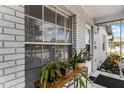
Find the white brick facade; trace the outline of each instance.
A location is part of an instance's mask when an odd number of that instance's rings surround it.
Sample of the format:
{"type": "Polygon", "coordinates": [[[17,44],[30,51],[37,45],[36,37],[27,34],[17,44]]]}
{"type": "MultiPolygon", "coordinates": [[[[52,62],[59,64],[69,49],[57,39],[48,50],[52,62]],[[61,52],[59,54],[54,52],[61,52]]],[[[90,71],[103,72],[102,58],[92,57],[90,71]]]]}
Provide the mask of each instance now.
{"type": "Polygon", "coordinates": [[[3,44],[1,43],[3,42],[0,42],[0,46],[1,48],[3,44]]]}
{"type": "Polygon", "coordinates": [[[21,18],[14,16],[10,16],[12,15],[5,14],[4,16],[4,20],[10,21],[18,23],[20,23],[24,24],[24,20],[21,18]]]}
{"type": "Polygon", "coordinates": [[[10,47],[14,47],[16,48],[20,47],[24,47],[24,42],[4,42],[4,47],[8,47],[6,48],[10,47]]]}
{"type": "MultiPolygon", "coordinates": [[[[2,6],[1,4],[0,9],[0,87],[25,87],[25,50],[24,46],[25,38],[25,30],[24,11],[24,7],[22,6],[16,5],[18,6],[2,6]]],[[[84,32],[85,24],[88,23],[92,25],[93,25],[93,21],[92,19],[87,13],[84,9],[79,6],[64,6],[69,10],[71,11],[76,15],[72,17],[73,21],[73,37],[72,35],[73,41],[73,48],[75,48],[78,50],[85,47],[85,30],[84,32]]]]}
{"type": "Polygon", "coordinates": [[[0,9],[0,87],[25,87],[25,64],[25,54],[24,43],[25,39],[24,24],[24,7],[20,6],[16,5],[18,6],[10,5],[12,6],[6,5],[8,6],[2,6],[1,4],[0,9]]]}
{"type": "Polygon", "coordinates": [[[12,86],[16,87],[13,85],[19,84],[25,81],[25,78],[23,77],[16,79],[5,83],[5,87],[7,87],[7,88],[12,86]]]}
{"type": "Polygon", "coordinates": [[[15,26],[15,24],[14,23],[3,20],[0,20],[0,26],[5,27],[9,27],[14,28],[15,26]]]}
{"type": "Polygon", "coordinates": [[[3,74],[3,71],[1,69],[0,71],[0,76],[4,75],[3,74]]]}
{"type": "Polygon", "coordinates": [[[0,34],[0,40],[1,40],[14,41],[15,40],[15,36],[13,35],[6,35],[0,34]]]}
{"type": "Polygon", "coordinates": [[[1,6],[0,7],[0,12],[9,14],[14,15],[15,15],[15,10],[13,10],[9,8],[1,6]]]}
{"type": "Polygon", "coordinates": [[[24,31],[23,30],[19,30],[15,29],[5,28],[4,31],[5,34],[9,34],[18,35],[24,35],[24,31]]]}
{"type": "Polygon", "coordinates": [[[0,64],[0,68],[3,68],[15,66],[15,61],[10,61],[12,62],[1,62],[0,64]]]}
{"type": "Polygon", "coordinates": [[[3,56],[0,56],[0,62],[3,61],[3,56]]]}

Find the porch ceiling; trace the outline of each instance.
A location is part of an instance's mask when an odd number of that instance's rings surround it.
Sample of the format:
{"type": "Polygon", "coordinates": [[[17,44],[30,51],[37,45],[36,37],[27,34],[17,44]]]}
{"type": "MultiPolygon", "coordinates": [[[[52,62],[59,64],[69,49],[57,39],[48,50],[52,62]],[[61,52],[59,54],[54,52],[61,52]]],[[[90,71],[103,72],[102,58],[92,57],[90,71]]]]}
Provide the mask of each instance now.
{"type": "Polygon", "coordinates": [[[91,15],[92,17],[96,19],[97,18],[104,17],[117,14],[120,13],[121,13],[123,6],[121,5],[84,5],[84,6],[91,15]]]}
{"type": "Polygon", "coordinates": [[[124,5],[84,5],[83,7],[85,8],[90,15],[94,18],[96,24],[97,23],[103,22],[107,21],[116,20],[116,18],[123,17],[119,15],[123,14],[124,10],[124,5]],[[115,19],[112,19],[113,18],[115,19]]]}

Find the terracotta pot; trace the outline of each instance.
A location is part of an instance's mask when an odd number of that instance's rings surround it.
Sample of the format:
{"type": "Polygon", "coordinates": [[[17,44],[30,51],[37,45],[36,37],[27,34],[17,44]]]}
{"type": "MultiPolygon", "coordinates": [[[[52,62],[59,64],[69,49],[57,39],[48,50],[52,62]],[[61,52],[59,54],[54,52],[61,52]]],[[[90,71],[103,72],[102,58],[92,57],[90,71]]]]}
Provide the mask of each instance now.
{"type": "Polygon", "coordinates": [[[80,69],[87,64],[85,63],[79,63],[78,62],[77,67],[80,69]]]}
{"type": "Polygon", "coordinates": [[[74,70],[70,69],[65,69],[61,68],[60,70],[61,70],[62,75],[67,75],[69,74],[74,70]]]}

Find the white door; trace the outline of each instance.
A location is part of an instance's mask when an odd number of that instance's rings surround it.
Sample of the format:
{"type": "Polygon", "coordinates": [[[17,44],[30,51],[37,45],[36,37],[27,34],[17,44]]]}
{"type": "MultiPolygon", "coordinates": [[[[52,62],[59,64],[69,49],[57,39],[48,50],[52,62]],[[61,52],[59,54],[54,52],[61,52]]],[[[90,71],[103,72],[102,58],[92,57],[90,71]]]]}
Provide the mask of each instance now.
{"type": "MultiPolygon", "coordinates": [[[[88,49],[91,55],[93,53],[92,50],[92,37],[91,26],[86,24],[85,26],[85,30],[86,34],[85,33],[86,41],[86,46],[89,47],[88,49]]],[[[86,66],[88,67],[88,73],[89,75],[92,71],[92,60],[86,62],[86,66]]]]}

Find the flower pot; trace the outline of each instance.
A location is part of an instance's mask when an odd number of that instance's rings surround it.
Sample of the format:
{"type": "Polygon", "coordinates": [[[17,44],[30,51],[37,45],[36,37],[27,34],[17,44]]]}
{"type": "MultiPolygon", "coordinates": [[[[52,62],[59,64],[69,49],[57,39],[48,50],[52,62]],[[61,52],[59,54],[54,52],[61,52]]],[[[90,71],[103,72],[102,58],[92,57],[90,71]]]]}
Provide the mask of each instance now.
{"type": "Polygon", "coordinates": [[[83,67],[87,64],[85,63],[77,63],[77,68],[81,69],[83,67]]]}
{"type": "Polygon", "coordinates": [[[60,70],[61,70],[62,75],[67,75],[71,73],[72,71],[72,69],[65,69],[61,68],[60,70]]]}

